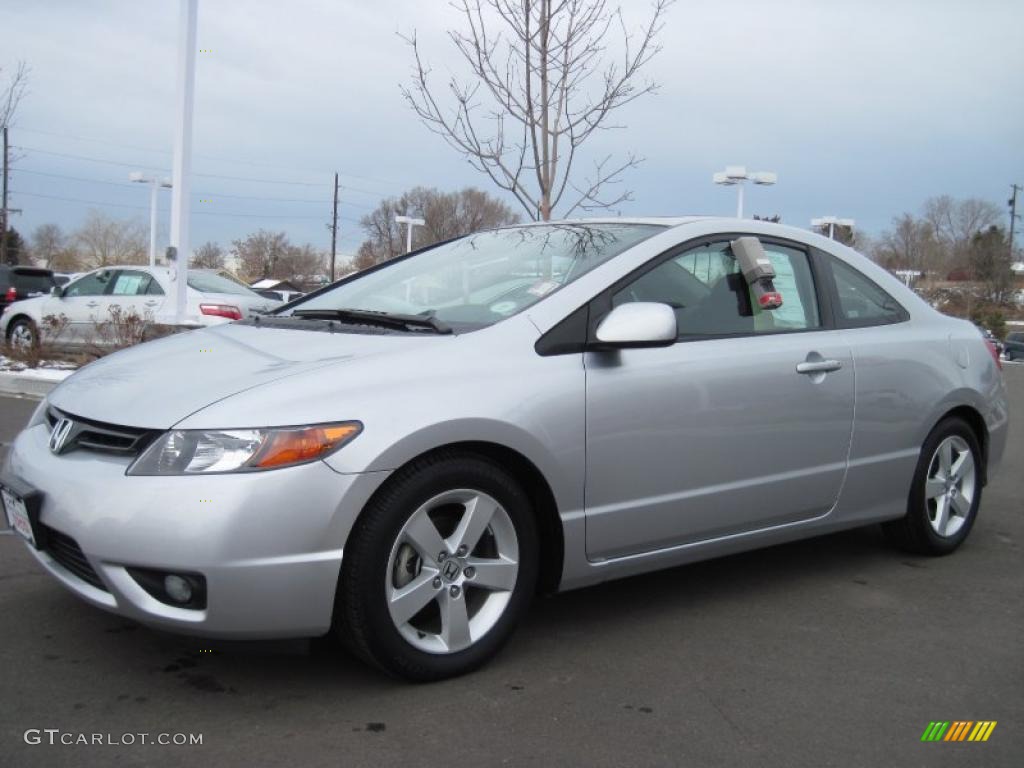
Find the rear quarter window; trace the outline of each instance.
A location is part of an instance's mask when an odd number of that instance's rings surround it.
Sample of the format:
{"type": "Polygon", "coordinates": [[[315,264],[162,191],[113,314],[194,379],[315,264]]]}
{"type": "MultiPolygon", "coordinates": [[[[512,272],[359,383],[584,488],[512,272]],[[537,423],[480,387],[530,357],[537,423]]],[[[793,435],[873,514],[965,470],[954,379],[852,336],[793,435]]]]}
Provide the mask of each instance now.
{"type": "Polygon", "coordinates": [[[47,272],[42,272],[35,271],[31,272],[12,272],[13,283],[19,294],[42,293],[48,293],[56,283],[51,274],[47,272]]]}

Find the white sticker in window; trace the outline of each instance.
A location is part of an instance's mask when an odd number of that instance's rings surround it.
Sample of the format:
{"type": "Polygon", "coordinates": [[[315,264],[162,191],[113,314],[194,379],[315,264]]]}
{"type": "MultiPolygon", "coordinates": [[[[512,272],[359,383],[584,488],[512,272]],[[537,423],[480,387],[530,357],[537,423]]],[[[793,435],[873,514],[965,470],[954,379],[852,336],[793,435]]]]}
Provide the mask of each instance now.
{"type": "Polygon", "coordinates": [[[540,297],[544,296],[558,287],[558,283],[553,281],[541,281],[533,285],[528,289],[528,293],[540,297]]]}

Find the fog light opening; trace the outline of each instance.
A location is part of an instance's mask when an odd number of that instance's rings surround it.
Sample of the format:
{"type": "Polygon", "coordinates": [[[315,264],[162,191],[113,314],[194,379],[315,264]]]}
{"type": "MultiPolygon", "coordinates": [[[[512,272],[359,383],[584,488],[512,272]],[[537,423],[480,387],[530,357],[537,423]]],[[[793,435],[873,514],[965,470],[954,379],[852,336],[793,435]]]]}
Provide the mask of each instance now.
{"type": "Polygon", "coordinates": [[[169,574],[164,579],[164,590],[171,599],[180,604],[187,604],[191,602],[193,597],[193,592],[192,587],[187,579],[175,574],[169,574]]]}
{"type": "Polygon", "coordinates": [[[172,572],[131,566],[125,568],[133,578],[149,595],[162,603],[173,607],[194,610],[204,610],[207,604],[207,590],[206,579],[202,574],[187,572],[172,572]]]}

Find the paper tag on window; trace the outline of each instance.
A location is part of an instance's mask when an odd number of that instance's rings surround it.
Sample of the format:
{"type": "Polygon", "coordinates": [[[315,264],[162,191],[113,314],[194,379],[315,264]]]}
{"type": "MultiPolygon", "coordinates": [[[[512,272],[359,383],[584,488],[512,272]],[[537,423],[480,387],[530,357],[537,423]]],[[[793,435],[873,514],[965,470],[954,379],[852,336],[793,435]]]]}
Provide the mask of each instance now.
{"type": "Polygon", "coordinates": [[[528,293],[540,297],[545,295],[558,287],[558,283],[551,281],[542,281],[533,285],[528,289],[528,293]]]}

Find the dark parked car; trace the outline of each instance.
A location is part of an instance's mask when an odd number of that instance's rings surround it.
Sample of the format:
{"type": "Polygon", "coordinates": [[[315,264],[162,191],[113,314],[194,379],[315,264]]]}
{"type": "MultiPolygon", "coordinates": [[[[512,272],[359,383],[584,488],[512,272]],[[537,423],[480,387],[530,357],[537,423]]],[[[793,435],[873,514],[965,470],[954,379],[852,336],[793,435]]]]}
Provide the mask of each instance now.
{"type": "Polygon", "coordinates": [[[1024,332],[1011,332],[1006,337],[1004,344],[1004,354],[1007,360],[1020,360],[1024,361],[1024,332]]]}
{"type": "Polygon", "coordinates": [[[48,269],[23,266],[0,265],[0,311],[13,302],[50,293],[53,287],[57,285],[52,271],[48,269]]]}

